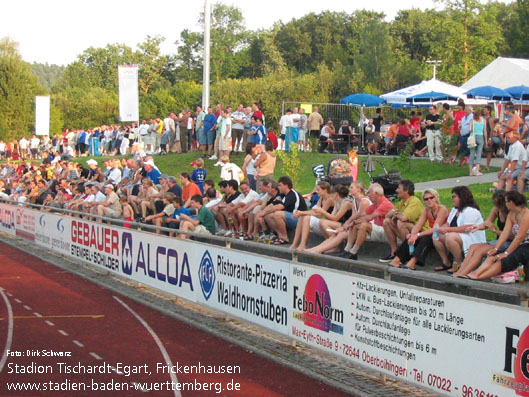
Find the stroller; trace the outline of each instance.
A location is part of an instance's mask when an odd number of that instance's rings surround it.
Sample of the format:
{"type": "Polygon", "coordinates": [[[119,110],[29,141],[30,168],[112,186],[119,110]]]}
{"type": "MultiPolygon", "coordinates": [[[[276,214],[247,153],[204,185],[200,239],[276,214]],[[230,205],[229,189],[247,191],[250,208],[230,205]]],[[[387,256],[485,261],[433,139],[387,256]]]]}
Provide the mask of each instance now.
{"type": "Polygon", "coordinates": [[[370,155],[367,160],[364,164],[364,170],[369,176],[371,183],[377,183],[381,185],[384,190],[384,194],[388,199],[392,201],[397,199],[397,193],[396,191],[400,182],[402,179],[401,175],[399,171],[393,169],[388,172],[385,165],[382,161],[377,161],[382,167],[385,173],[374,177],[371,174],[375,169],[370,155]]]}

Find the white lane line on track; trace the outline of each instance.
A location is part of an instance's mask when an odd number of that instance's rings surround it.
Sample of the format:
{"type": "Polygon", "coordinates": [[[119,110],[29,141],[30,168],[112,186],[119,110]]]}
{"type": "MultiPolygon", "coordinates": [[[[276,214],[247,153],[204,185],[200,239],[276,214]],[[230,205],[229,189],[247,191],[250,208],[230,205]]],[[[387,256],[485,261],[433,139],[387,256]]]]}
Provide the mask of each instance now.
{"type": "Polygon", "coordinates": [[[19,304],[23,302],[19,299],[17,298],[13,299],[18,303],[19,303],[19,304]]]}
{"type": "Polygon", "coordinates": [[[71,341],[78,346],[82,348],[83,347],[85,347],[83,346],[85,345],[80,342],[76,340],[71,341]]]}
{"type": "Polygon", "coordinates": [[[55,324],[52,322],[48,320],[45,320],[45,323],[48,324],[48,325],[53,327],[55,324]]]}
{"type": "Polygon", "coordinates": [[[8,313],[8,328],[6,342],[5,349],[2,356],[0,360],[0,374],[5,364],[7,360],[7,351],[11,348],[13,333],[13,314],[11,305],[7,297],[4,292],[3,288],[0,288],[0,293],[6,305],[8,313]]]}
{"type": "Polygon", "coordinates": [[[30,306],[26,305],[22,306],[27,310],[32,310],[32,308],[30,306]]]}
{"type": "Polygon", "coordinates": [[[101,357],[95,353],[93,352],[88,353],[94,358],[97,360],[102,360],[102,357],[101,357]]]}
{"type": "MultiPolygon", "coordinates": [[[[131,313],[147,330],[151,335],[161,352],[166,364],[171,367],[173,367],[172,362],[166,350],[161,341],[157,335],[145,320],[141,317],[132,309],[125,303],[119,298],[115,296],[112,297],[117,301],[131,313]]],[[[176,376],[173,371],[169,371],[171,380],[174,384],[178,384],[178,380],[176,376]]],[[[179,390],[174,390],[175,397],[181,397],[181,394],[179,390]]]]}
{"type": "Polygon", "coordinates": [[[42,317],[42,315],[40,313],[36,312],[32,313],[37,317],[42,317]]]}
{"type": "Polygon", "coordinates": [[[62,330],[58,330],[59,333],[64,336],[68,336],[69,334],[66,332],[62,330]]]}

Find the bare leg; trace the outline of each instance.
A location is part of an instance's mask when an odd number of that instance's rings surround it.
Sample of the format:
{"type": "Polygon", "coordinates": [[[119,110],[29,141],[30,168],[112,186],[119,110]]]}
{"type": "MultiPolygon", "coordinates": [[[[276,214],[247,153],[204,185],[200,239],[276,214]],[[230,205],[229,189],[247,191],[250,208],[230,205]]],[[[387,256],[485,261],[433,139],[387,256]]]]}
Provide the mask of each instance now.
{"type": "Polygon", "coordinates": [[[463,256],[462,249],[463,244],[461,238],[458,233],[448,233],[446,237],[446,246],[447,248],[453,256],[459,268],[463,260],[463,256]]]}
{"type": "Polygon", "coordinates": [[[487,254],[487,252],[491,249],[491,245],[484,243],[486,244],[475,244],[471,246],[467,255],[464,259],[459,270],[453,274],[453,277],[463,276],[469,274],[473,270],[479,266],[482,260],[487,254]]]}
{"type": "Polygon", "coordinates": [[[335,236],[331,238],[326,240],[320,244],[308,250],[310,252],[318,253],[322,253],[328,250],[338,247],[343,241],[347,236],[346,232],[342,232],[335,235],[335,236]]]}

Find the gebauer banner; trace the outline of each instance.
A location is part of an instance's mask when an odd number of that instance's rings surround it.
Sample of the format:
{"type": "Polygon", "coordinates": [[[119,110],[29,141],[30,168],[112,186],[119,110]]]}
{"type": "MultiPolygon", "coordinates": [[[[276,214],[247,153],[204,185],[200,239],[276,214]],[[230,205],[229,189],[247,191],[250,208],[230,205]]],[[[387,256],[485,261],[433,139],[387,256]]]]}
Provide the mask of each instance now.
{"type": "Polygon", "coordinates": [[[527,309],[415,287],[287,261],[279,261],[266,257],[192,241],[186,241],[24,208],[17,216],[18,207],[1,204],[0,209],[0,231],[33,240],[39,245],[181,297],[230,314],[271,329],[350,361],[409,383],[447,395],[462,396],[529,396],[529,313],[527,309]]]}
{"type": "Polygon", "coordinates": [[[118,66],[119,92],[119,109],[120,121],[139,121],[139,105],[138,82],[138,66],[134,65],[124,65],[122,66],[118,66]]]}

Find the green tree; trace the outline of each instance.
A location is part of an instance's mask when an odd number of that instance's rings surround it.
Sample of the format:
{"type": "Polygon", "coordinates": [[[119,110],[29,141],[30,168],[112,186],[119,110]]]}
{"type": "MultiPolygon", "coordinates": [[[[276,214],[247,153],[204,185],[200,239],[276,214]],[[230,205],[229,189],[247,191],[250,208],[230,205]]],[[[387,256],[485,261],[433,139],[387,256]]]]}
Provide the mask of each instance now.
{"type": "Polygon", "coordinates": [[[499,53],[499,48],[504,45],[504,39],[501,31],[495,23],[497,10],[491,8],[488,13],[484,13],[484,7],[476,0],[443,0],[446,9],[440,13],[440,17],[433,20],[432,27],[437,37],[432,45],[432,56],[443,61],[439,71],[440,78],[457,85],[461,84],[493,60],[499,53]]]}
{"type": "MultiPolygon", "coordinates": [[[[0,56],[0,121],[0,139],[6,140],[20,137],[29,133],[34,129],[34,112],[35,96],[45,94],[45,89],[39,85],[37,77],[32,74],[30,67],[27,63],[23,61],[17,51],[5,50],[8,47],[3,47],[2,56],[0,56]]],[[[9,42],[9,48],[17,50],[13,42],[9,42]]]]}
{"type": "Polygon", "coordinates": [[[52,65],[39,63],[31,63],[31,70],[34,75],[36,75],[41,85],[51,91],[51,87],[57,82],[65,68],[66,67],[53,64],[52,65]]]}

